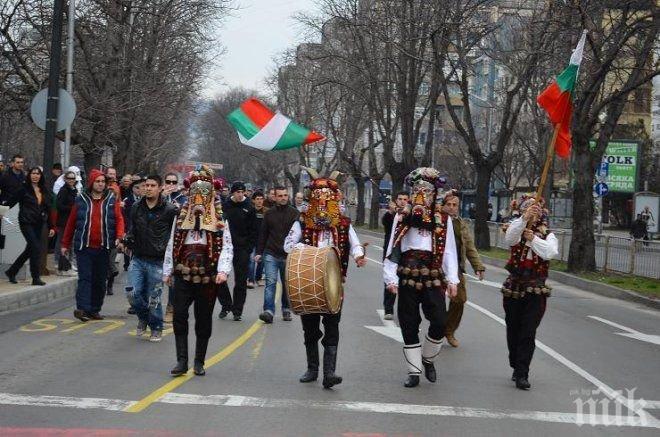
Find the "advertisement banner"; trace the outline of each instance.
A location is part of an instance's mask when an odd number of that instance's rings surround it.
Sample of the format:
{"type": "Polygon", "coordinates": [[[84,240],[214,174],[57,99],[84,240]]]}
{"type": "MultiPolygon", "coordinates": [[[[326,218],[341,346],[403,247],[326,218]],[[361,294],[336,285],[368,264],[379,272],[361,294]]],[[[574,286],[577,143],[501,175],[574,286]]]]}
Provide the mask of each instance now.
{"type": "MultiPolygon", "coordinates": [[[[607,163],[607,176],[603,178],[603,182],[607,183],[610,192],[615,193],[634,193],[637,187],[638,165],[638,159],[639,143],[630,141],[610,141],[603,157],[602,162],[607,163]]],[[[591,146],[595,147],[595,142],[591,141],[591,146]]]]}

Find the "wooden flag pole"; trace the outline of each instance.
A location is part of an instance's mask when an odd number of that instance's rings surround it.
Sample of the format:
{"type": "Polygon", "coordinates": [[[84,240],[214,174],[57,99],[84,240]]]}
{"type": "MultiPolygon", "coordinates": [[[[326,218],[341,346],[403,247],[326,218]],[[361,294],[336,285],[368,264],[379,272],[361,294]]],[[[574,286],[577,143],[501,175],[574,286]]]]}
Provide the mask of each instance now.
{"type": "Polygon", "coordinates": [[[546,183],[551,163],[553,162],[556,141],[559,133],[560,123],[555,125],[552,137],[548,146],[547,151],[546,158],[541,177],[536,193],[535,198],[537,202],[539,201],[542,196],[543,191],[546,183]]]}

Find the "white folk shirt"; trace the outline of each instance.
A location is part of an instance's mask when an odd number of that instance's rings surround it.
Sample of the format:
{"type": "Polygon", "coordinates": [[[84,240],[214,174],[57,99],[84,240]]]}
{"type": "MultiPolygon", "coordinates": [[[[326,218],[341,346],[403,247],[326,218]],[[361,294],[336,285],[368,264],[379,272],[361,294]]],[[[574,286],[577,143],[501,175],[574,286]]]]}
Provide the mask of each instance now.
{"type": "MultiPolygon", "coordinates": [[[[531,242],[531,251],[527,251],[527,259],[533,259],[532,251],[535,253],[544,260],[549,260],[557,257],[559,253],[558,250],[558,242],[554,233],[549,233],[545,240],[535,236],[531,242]]],[[[521,216],[512,221],[509,225],[506,232],[505,239],[506,244],[511,247],[517,245],[521,240],[522,233],[526,229],[527,223],[521,216]]]]}
{"type": "MultiPolygon", "coordinates": [[[[228,221],[224,222],[223,242],[217,265],[217,273],[223,273],[227,275],[231,272],[233,256],[233,247],[228,221]]],[[[163,266],[163,276],[171,276],[173,269],[173,251],[174,237],[176,229],[176,219],[175,219],[168,244],[166,250],[163,266]]],[[[196,232],[192,230],[188,232],[184,245],[207,245],[206,231],[196,232]]]]}
{"type": "MultiPolygon", "coordinates": [[[[292,252],[295,248],[303,246],[305,245],[299,241],[302,239],[302,230],[300,222],[296,221],[292,226],[285,240],[283,248],[286,253],[292,252]]],[[[350,254],[355,259],[364,256],[364,250],[355,231],[350,224],[349,231],[350,254]]],[[[322,230],[317,232],[318,247],[321,248],[335,245],[333,239],[333,233],[329,230],[322,230]]]]}
{"type": "MultiPolygon", "coordinates": [[[[452,284],[459,284],[458,271],[458,261],[457,250],[451,217],[448,216],[445,243],[445,249],[442,262],[442,269],[448,282],[452,284]]],[[[433,244],[432,231],[422,230],[417,228],[411,227],[404,236],[400,243],[400,250],[402,254],[410,250],[417,250],[431,252],[433,251],[433,244]]],[[[397,273],[398,264],[393,262],[386,258],[383,264],[384,266],[383,279],[386,286],[399,284],[399,279],[397,273]]],[[[398,213],[393,220],[392,229],[388,246],[387,257],[391,254],[394,241],[396,227],[402,216],[398,213]]]]}

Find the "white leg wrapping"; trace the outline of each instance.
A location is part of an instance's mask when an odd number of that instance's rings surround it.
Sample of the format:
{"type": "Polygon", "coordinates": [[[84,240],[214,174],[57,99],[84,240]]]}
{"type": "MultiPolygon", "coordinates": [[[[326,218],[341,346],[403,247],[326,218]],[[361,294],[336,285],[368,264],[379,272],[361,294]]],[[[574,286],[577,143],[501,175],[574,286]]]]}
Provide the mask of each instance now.
{"type": "Polygon", "coordinates": [[[426,335],[424,343],[422,349],[422,357],[425,362],[429,363],[433,363],[435,359],[439,354],[443,343],[443,339],[437,340],[432,339],[426,335]]]}
{"type": "Polygon", "coordinates": [[[412,345],[404,345],[403,349],[404,357],[406,361],[408,368],[408,375],[420,375],[422,371],[422,348],[419,343],[412,345]]]}

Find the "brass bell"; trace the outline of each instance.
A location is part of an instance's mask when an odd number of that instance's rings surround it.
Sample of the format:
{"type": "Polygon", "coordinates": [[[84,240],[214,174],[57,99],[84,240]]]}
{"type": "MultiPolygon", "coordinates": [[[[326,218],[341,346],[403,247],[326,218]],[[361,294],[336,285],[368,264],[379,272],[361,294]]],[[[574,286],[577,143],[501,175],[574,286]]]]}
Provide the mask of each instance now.
{"type": "Polygon", "coordinates": [[[439,279],[436,279],[432,281],[434,287],[440,287],[442,283],[439,279]]]}
{"type": "Polygon", "coordinates": [[[426,288],[431,288],[432,284],[432,281],[428,280],[424,283],[424,284],[426,288]]]}
{"type": "Polygon", "coordinates": [[[420,268],[420,272],[422,276],[428,276],[431,270],[426,267],[425,267],[421,269],[420,268]]]}
{"type": "Polygon", "coordinates": [[[208,276],[203,276],[202,279],[202,284],[208,284],[210,281],[210,277],[208,276]]]}
{"type": "Polygon", "coordinates": [[[175,270],[177,272],[181,272],[184,267],[184,265],[180,263],[176,265],[175,270]]]}
{"type": "Polygon", "coordinates": [[[408,282],[408,285],[412,287],[413,286],[415,286],[415,281],[412,279],[410,279],[406,282],[408,282]]]}
{"type": "Polygon", "coordinates": [[[190,267],[184,266],[181,271],[182,274],[185,275],[190,275],[190,271],[191,271],[190,267]]]}
{"type": "Polygon", "coordinates": [[[406,267],[404,267],[403,270],[403,274],[407,276],[408,275],[410,274],[411,270],[410,268],[406,267]]]}
{"type": "Polygon", "coordinates": [[[186,275],[182,276],[182,279],[185,281],[190,281],[190,277],[191,279],[190,275],[186,275]]]}
{"type": "Polygon", "coordinates": [[[418,282],[415,284],[415,288],[418,290],[422,290],[424,285],[422,284],[424,283],[418,282]]]}
{"type": "Polygon", "coordinates": [[[411,276],[415,277],[419,276],[420,271],[418,270],[420,269],[412,269],[411,272],[411,276]]]}
{"type": "Polygon", "coordinates": [[[199,267],[198,270],[201,275],[204,275],[205,273],[205,268],[203,267],[199,267]]]}
{"type": "Polygon", "coordinates": [[[436,278],[439,276],[439,270],[437,269],[432,269],[430,272],[431,277],[436,278]]]}
{"type": "Polygon", "coordinates": [[[201,283],[201,277],[198,275],[194,275],[192,278],[192,282],[195,284],[201,283]]]}

